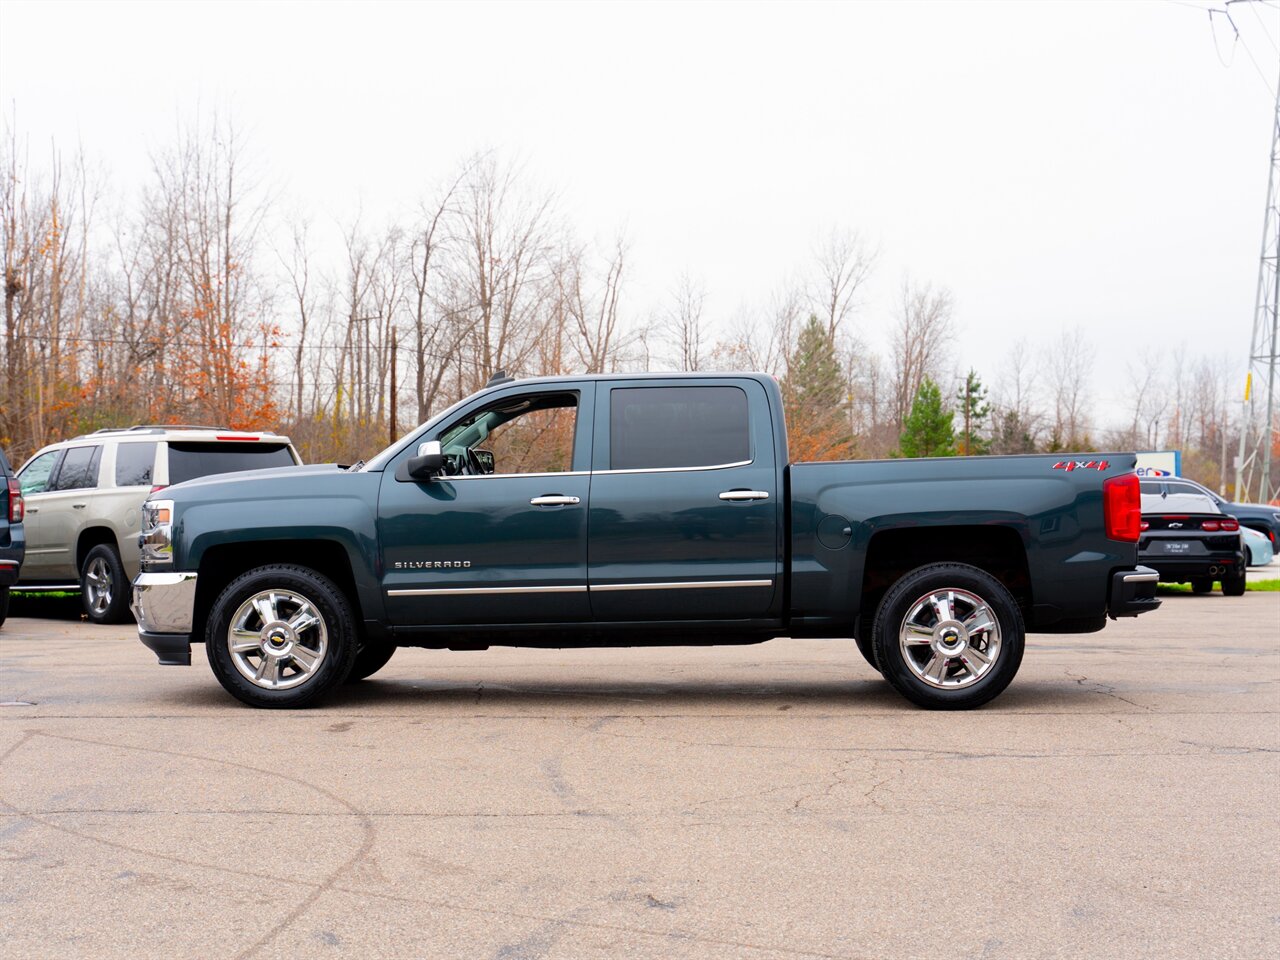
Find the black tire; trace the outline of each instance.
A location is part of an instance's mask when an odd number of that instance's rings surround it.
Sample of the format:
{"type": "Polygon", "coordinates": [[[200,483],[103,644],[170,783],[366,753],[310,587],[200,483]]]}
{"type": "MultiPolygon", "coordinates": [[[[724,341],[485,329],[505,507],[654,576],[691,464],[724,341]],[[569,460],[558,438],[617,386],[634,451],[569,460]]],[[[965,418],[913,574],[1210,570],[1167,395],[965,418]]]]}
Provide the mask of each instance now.
{"type": "Polygon", "coordinates": [[[224,688],[243,703],[262,708],[298,708],[310,705],[345,680],[351,672],[360,646],[350,600],[336,584],[316,571],[296,565],[276,564],[253,569],[230,583],[216,599],[206,627],[205,646],[211,669],[224,688]],[[242,649],[233,654],[231,648],[233,619],[240,629],[242,649]],[[270,597],[266,602],[271,617],[263,616],[251,599],[261,596],[270,597]]]}
{"type": "Polygon", "coordinates": [[[1241,596],[1246,592],[1247,577],[1246,572],[1242,569],[1238,575],[1226,576],[1222,577],[1222,589],[1224,596],[1241,596]]]}
{"type": "Polygon", "coordinates": [[[874,643],[874,637],[864,635],[855,638],[857,646],[863,657],[872,668],[878,672],[881,670],[875,660],[874,643]]]}
{"type": "Polygon", "coordinates": [[[1193,594],[1206,594],[1212,591],[1213,585],[1213,579],[1208,579],[1199,578],[1191,580],[1191,589],[1193,594]]]}
{"type": "Polygon", "coordinates": [[[129,609],[130,585],[117,549],[113,544],[100,544],[90,549],[82,563],[79,576],[82,608],[90,621],[99,624],[116,624],[128,622],[132,618],[129,609]]]}
{"type": "Polygon", "coordinates": [[[346,679],[345,683],[356,683],[374,674],[387,664],[396,651],[397,647],[391,644],[366,642],[359,650],[350,673],[346,679]]]}
{"type": "Polygon", "coordinates": [[[0,587],[0,625],[3,625],[7,617],[9,606],[9,587],[0,587]]]}
{"type": "Polygon", "coordinates": [[[932,709],[971,709],[987,703],[1006,688],[1019,670],[1025,644],[1025,630],[1021,612],[1009,591],[995,577],[976,567],[958,563],[937,563],[915,569],[899,579],[886,594],[878,610],[873,633],[876,659],[885,678],[905,697],[920,706],[932,709]],[[928,601],[933,595],[940,595],[951,616],[944,619],[928,601]],[[919,615],[935,621],[931,626],[912,619],[909,631],[908,618],[919,615]],[[937,648],[939,644],[955,644],[954,656],[937,648]],[[967,629],[960,617],[969,611],[974,621],[967,629]],[[935,680],[924,679],[924,672],[939,673],[935,680]],[[918,654],[904,653],[904,644],[909,644],[918,654]],[[900,642],[900,634],[916,639],[900,642]],[[990,618],[981,615],[980,607],[985,607],[990,618]],[[994,650],[987,664],[981,663],[994,650]],[[932,640],[921,638],[932,632],[932,640]]]}

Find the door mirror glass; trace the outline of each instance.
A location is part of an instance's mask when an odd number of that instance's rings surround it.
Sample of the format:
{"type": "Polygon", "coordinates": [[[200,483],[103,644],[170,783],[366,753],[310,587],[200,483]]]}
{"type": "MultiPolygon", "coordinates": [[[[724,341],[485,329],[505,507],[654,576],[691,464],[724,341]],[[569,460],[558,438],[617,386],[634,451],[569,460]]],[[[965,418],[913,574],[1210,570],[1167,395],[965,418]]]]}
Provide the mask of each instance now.
{"type": "Polygon", "coordinates": [[[428,441],[419,445],[417,455],[407,460],[407,471],[410,476],[419,480],[429,480],[440,471],[444,464],[444,456],[441,450],[441,444],[437,441],[428,441]]]}
{"type": "Polygon", "coordinates": [[[474,449],[472,453],[482,474],[489,475],[495,473],[495,466],[496,462],[494,453],[490,450],[478,449],[474,449]]]}

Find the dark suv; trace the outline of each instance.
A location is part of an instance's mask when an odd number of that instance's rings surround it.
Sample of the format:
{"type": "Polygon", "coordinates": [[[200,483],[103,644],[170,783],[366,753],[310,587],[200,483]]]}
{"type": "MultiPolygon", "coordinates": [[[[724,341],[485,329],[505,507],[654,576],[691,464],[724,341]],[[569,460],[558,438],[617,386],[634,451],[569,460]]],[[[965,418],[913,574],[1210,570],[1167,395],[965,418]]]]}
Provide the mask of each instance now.
{"type": "Polygon", "coordinates": [[[0,449],[0,625],[7,617],[10,586],[17,581],[25,553],[24,514],[24,503],[17,481],[4,453],[0,449]]]}

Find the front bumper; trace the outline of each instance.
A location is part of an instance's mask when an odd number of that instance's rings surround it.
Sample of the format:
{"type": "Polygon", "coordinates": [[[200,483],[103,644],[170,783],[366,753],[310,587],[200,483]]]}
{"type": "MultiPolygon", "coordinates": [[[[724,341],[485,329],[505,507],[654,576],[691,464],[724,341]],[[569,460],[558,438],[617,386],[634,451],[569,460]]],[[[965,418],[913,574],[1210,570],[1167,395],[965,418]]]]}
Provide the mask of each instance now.
{"type": "Polygon", "coordinates": [[[1121,617],[1133,617],[1158,608],[1162,601],[1156,597],[1156,588],[1159,577],[1157,571],[1145,566],[1139,566],[1133,569],[1116,571],[1112,575],[1107,614],[1113,619],[1121,617]]]}
{"type": "Polygon", "coordinates": [[[192,632],[197,576],[195,572],[143,572],[134,579],[131,609],[138,622],[139,636],[143,643],[156,653],[161,664],[174,665],[186,665],[190,663],[190,636],[192,632]]]}

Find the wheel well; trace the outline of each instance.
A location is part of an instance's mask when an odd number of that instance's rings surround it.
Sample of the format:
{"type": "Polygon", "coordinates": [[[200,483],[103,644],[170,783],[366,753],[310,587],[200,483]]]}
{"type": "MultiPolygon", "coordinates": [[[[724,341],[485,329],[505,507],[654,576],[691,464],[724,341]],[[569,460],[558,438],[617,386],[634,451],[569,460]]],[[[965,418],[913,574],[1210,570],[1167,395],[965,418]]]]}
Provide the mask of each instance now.
{"type": "Polygon", "coordinates": [[[862,621],[868,631],[881,599],[891,586],[906,573],[925,564],[939,562],[961,562],[980,568],[997,578],[1011,593],[1026,617],[1032,602],[1030,580],[1025,548],[1017,532],[1009,527],[982,526],[957,526],[888,530],[873,535],[867,550],[861,596],[862,621]]]}
{"type": "Polygon", "coordinates": [[[204,641],[203,627],[217,598],[232,580],[251,569],[270,564],[286,563],[310,568],[334,581],[351,602],[356,624],[361,622],[360,605],[349,558],[341,543],[329,540],[276,540],[228,544],[211,547],[203,554],[198,572],[197,589],[193,613],[193,641],[204,641]]]}
{"type": "Polygon", "coordinates": [[[82,568],[89,551],[101,544],[106,544],[114,546],[118,549],[118,543],[115,533],[108,527],[91,527],[82,531],[78,537],[76,551],[76,564],[77,576],[82,568]]]}

